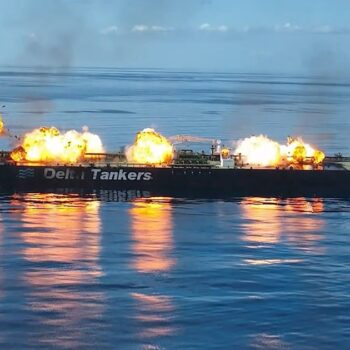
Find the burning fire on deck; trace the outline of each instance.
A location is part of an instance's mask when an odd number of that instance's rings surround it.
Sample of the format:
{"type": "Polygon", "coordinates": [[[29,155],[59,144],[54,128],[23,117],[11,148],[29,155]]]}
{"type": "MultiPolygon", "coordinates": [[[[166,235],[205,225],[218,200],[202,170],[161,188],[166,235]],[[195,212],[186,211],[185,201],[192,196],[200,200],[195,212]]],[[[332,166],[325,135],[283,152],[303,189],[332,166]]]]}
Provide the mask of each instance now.
{"type": "MultiPolygon", "coordinates": [[[[54,162],[71,164],[86,160],[105,153],[101,140],[98,135],[90,133],[86,127],[80,132],[73,130],[62,132],[54,127],[40,127],[26,134],[21,139],[21,144],[10,153],[11,159],[17,162],[32,162],[45,164],[54,162]]],[[[325,154],[321,151],[304,142],[301,138],[288,138],[287,144],[281,144],[263,135],[245,138],[239,141],[235,150],[225,149],[218,151],[223,159],[235,158],[241,166],[281,167],[292,166],[302,166],[306,165],[317,166],[323,162],[325,154]]],[[[152,128],[147,128],[137,133],[134,143],[125,150],[125,157],[129,163],[146,164],[152,165],[169,164],[173,161],[175,153],[174,147],[170,141],[152,128]]],[[[0,134],[13,137],[10,132],[4,132],[4,124],[0,115],[0,134]]],[[[18,140],[18,136],[13,136],[18,140]]]]}
{"type": "Polygon", "coordinates": [[[321,151],[312,147],[311,145],[306,143],[300,138],[289,138],[286,144],[284,145],[274,141],[263,135],[258,136],[254,136],[240,140],[234,153],[237,155],[241,154],[244,158],[246,163],[253,165],[264,166],[276,166],[290,164],[305,164],[309,163],[316,165],[321,163],[325,159],[325,154],[321,151]]]}
{"type": "Polygon", "coordinates": [[[137,133],[135,140],[133,145],[128,148],[126,152],[127,159],[129,162],[145,164],[169,164],[173,160],[174,154],[174,150],[173,146],[165,137],[158,133],[153,129],[147,128],[137,133]]]}
{"type": "Polygon", "coordinates": [[[89,132],[87,128],[84,128],[82,132],[71,130],[64,133],[54,127],[40,127],[42,128],[35,129],[24,136],[22,144],[13,150],[10,155],[12,159],[18,162],[24,161],[39,162],[45,163],[58,161],[71,163],[75,163],[84,158],[85,153],[99,153],[104,152],[103,146],[99,136],[96,135],[89,132]]]}

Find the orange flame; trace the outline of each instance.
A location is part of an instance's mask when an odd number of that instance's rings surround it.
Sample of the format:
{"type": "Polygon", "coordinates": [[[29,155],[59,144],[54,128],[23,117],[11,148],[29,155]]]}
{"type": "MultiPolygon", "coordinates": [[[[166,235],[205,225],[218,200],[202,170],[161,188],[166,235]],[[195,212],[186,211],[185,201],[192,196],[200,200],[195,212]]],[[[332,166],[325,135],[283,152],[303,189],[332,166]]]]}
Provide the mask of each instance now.
{"type": "Polygon", "coordinates": [[[279,162],[281,157],[280,150],[280,145],[276,142],[263,135],[258,136],[253,136],[245,139],[239,142],[238,146],[235,151],[235,154],[240,154],[244,156],[247,163],[256,165],[265,166],[274,165],[279,162]]]}
{"type": "Polygon", "coordinates": [[[137,133],[134,144],[127,149],[126,154],[128,161],[131,162],[145,164],[160,164],[169,163],[173,160],[174,154],[174,149],[172,145],[165,137],[158,133],[153,129],[147,128],[137,133]]]}
{"type": "Polygon", "coordinates": [[[0,135],[4,135],[5,134],[4,125],[3,119],[1,113],[0,114],[0,135]]]}
{"type": "Polygon", "coordinates": [[[98,136],[88,132],[87,128],[80,133],[74,130],[67,131],[66,133],[61,133],[56,127],[41,127],[25,135],[21,146],[14,149],[11,153],[11,158],[16,161],[51,162],[58,161],[74,163],[82,159],[86,153],[97,153],[104,152],[101,140],[98,136]]]}
{"type": "Polygon", "coordinates": [[[288,138],[287,145],[282,145],[270,139],[267,136],[262,135],[258,136],[254,136],[240,140],[234,154],[241,154],[244,158],[245,162],[251,165],[266,166],[276,166],[287,163],[292,164],[319,164],[325,159],[325,154],[306,143],[300,138],[288,138]]]}
{"type": "Polygon", "coordinates": [[[312,146],[306,143],[300,138],[289,138],[287,144],[286,148],[281,146],[284,151],[288,161],[293,163],[304,163],[307,158],[312,159],[315,164],[319,164],[324,160],[325,156],[323,152],[313,148],[312,146]]]}

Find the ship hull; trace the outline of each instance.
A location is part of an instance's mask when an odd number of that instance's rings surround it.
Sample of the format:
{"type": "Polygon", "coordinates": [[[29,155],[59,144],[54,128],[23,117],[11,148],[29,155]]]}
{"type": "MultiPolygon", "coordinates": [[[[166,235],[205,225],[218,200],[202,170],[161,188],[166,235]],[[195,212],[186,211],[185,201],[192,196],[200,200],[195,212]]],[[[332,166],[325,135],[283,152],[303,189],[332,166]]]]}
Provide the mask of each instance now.
{"type": "Polygon", "coordinates": [[[37,166],[0,164],[0,187],[2,191],[12,190],[21,191],[45,191],[65,188],[88,191],[99,189],[120,190],[129,190],[146,191],[152,194],[163,195],[204,195],[221,197],[228,196],[312,196],[335,197],[350,197],[350,171],[342,170],[292,170],[270,169],[229,169],[201,167],[145,167],[139,166],[135,167],[85,166],[37,166]]]}

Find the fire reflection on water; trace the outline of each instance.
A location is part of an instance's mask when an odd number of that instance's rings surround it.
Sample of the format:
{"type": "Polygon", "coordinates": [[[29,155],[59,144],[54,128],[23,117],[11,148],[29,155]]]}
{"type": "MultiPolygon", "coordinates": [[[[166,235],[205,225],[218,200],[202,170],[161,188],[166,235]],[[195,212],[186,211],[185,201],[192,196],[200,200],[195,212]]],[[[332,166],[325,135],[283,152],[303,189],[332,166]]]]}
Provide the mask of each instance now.
{"type": "Polygon", "coordinates": [[[82,288],[77,286],[93,284],[102,273],[98,264],[100,245],[100,224],[99,209],[100,203],[96,201],[85,201],[78,197],[43,194],[24,194],[12,196],[12,207],[25,208],[18,211],[14,211],[14,215],[20,215],[19,221],[22,222],[21,236],[24,246],[22,253],[24,259],[30,263],[33,267],[26,270],[23,277],[26,284],[30,285],[31,292],[27,299],[27,306],[36,316],[36,322],[43,324],[48,328],[45,336],[41,334],[38,340],[40,343],[57,345],[68,348],[79,346],[84,340],[81,322],[85,319],[98,319],[102,312],[103,295],[99,292],[86,291],[82,292],[82,288]],[[70,328],[70,333],[65,332],[70,328]]]}
{"type": "MultiPolygon", "coordinates": [[[[152,198],[148,201],[135,201],[130,211],[133,242],[134,260],[131,267],[140,273],[158,273],[170,271],[174,265],[176,261],[171,255],[173,250],[173,239],[172,204],[168,198],[152,198]]],[[[135,318],[141,325],[139,335],[140,338],[155,338],[169,335],[174,333],[175,329],[171,322],[175,310],[175,306],[171,298],[166,295],[138,293],[130,293],[135,303],[137,311],[135,318]]]]}
{"type": "Polygon", "coordinates": [[[150,201],[135,201],[130,211],[133,240],[133,250],[135,253],[135,259],[132,266],[139,272],[145,273],[150,272],[165,272],[171,269],[175,262],[171,255],[173,247],[173,238],[172,234],[173,229],[171,208],[171,203],[165,198],[154,198],[150,201]]]}
{"type": "Polygon", "coordinates": [[[149,295],[142,293],[130,293],[136,303],[137,311],[138,313],[135,318],[142,326],[138,335],[141,338],[155,338],[174,334],[175,329],[171,322],[173,312],[175,311],[175,307],[170,297],[161,295],[149,295]]]}
{"type": "Polygon", "coordinates": [[[245,233],[244,240],[248,242],[259,243],[276,243],[280,240],[281,224],[279,217],[278,205],[276,199],[267,199],[264,201],[259,201],[259,198],[253,198],[242,201],[243,216],[246,220],[243,228],[245,233]]]}
{"type": "MultiPolygon", "coordinates": [[[[325,224],[324,220],[316,214],[323,212],[323,200],[318,198],[311,199],[299,198],[280,199],[274,198],[251,198],[244,199],[241,205],[244,220],[243,227],[244,235],[243,240],[250,244],[250,247],[256,248],[260,245],[271,245],[286,242],[302,250],[312,252],[321,252],[321,248],[317,247],[317,243],[323,238],[320,232],[325,224]]],[[[298,260],[265,259],[261,261],[253,259],[245,261],[250,264],[274,264],[283,262],[287,263],[298,262],[298,260]]]]}

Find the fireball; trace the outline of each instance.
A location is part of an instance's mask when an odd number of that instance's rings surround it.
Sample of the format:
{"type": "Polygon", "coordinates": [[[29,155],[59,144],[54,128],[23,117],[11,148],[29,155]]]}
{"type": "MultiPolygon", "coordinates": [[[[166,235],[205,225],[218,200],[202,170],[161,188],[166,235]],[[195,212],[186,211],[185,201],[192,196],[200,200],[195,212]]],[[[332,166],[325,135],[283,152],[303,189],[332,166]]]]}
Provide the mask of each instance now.
{"type": "Polygon", "coordinates": [[[72,130],[62,133],[56,127],[41,127],[25,135],[22,144],[11,152],[11,158],[16,161],[29,161],[46,163],[53,162],[64,162],[75,163],[83,158],[86,153],[97,153],[104,152],[101,140],[98,136],[91,133],[86,130],[82,132],[72,130]]]}
{"type": "Polygon", "coordinates": [[[263,135],[258,136],[253,136],[242,140],[238,142],[238,145],[235,151],[235,154],[240,154],[244,157],[246,162],[251,165],[268,166],[273,166],[279,163],[281,155],[280,152],[280,145],[276,142],[263,135]]]}
{"type": "Polygon", "coordinates": [[[245,162],[251,165],[264,166],[278,166],[286,163],[293,164],[297,163],[299,164],[312,163],[316,165],[321,163],[325,159],[325,154],[306,143],[300,138],[288,138],[288,141],[286,145],[280,144],[263,135],[258,136],[253,136],[239,141],[234,154],[241,154],[245,160],[245,162]]]}
{"type": "Polygon", "coordinates": [[[4,124],[1,113],[0,114],[0,135],[3,135],[5,132],[4,128],[4,124]]]}
{"type": "Polygon", "coordinates": [[[22,146],[18,146],[12,151],[10,155],[11,159],[17,162],[21,161],[26,159],[26,152],[22,146]]]}
{"type": "Polygon", "coordinates": [[[287,144],[285,148],[286,154],[285,154],[290,162],[294,162],[301,163],[305,162],[307,159],[312,160],[315,164],[319,164],[323,161],[325,157],[324,153],[314,148],[310,145],[306,143],[300,138],[289,138],[287,144]]]}
{"type": "Polygon", "coordinates": [[[315,163],[318,164],[319,164],[325,159],[325,155],[322,151],[318,150],[315,150],[313,155],[315,163]]]}
{"type": "Polygon", "coordinates": [[[299,145],[295,147],[293,151],[292,158],[297,162],[302,163],[306,157],[307,155],[306,149],[304,145],[299,145]]]}
{"type": "Polygon", "coordinates": [[[170,163],[173,159],[174,155],[174,149],[172,145],[165,137],[158,133],[153,129],[147,128],[137,133],[134,144],[127,149],[126,154],[127,158],[129,162],[144,164],[166,164],[170,163]]]}

